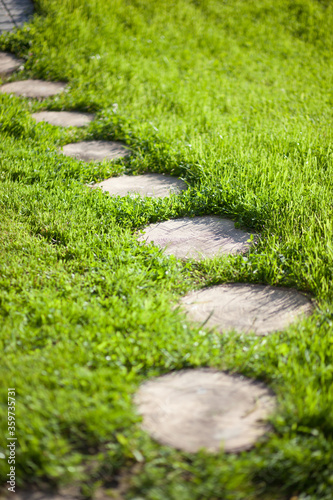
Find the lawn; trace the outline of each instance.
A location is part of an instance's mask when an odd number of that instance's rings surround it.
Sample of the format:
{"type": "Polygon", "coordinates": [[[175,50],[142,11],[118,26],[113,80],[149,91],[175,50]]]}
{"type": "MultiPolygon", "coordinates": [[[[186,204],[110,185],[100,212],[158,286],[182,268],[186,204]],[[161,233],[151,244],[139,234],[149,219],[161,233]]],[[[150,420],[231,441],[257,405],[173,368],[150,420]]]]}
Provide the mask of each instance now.
{"type": "MultiPolygon", "coordinates": [[[[112,491],[121,481],[126,483],[124,498],[139,500],[287,500],[332,500],[333,480],[333,166],[332,143],[333,3],[325,0],[37,0],[34,19],[17,32],[0,36],[0,50],[11,51],[26,61],[24,67],[10,79],[37,78],[69,82],[65,93],[41,102],[0,94],[0,243],[1,387],[0,456],[5,456],[7,429],[7,388],[15,386],[17,435],[16,476],[18,489],[25,490],[31,482],[37,486],[79,484],[84,498],[92,498],[101,486],[112,491]],[[279,406],[270,419],[272,431],[250,451],[239,454],[184,453],[158,444],[140,429],[140,420],[132,401],[140,382],[177,369],[210,366],[263,381],[275,392],[279,406]],[[191,290],[226,282],[260,283],[295,288],[311,295],[316,305],[314,315],[265,338],[218,332],[191,324],[176,306],[181,296],[191,290]],[[158,248],[137,243],[136,233],[149,223],[177,217],[214,214],[231,217],[241,227],[261,235],[249,254],[186,262],[163,254],[158,248]],[[179,196],[161,199],[111,197],[87,185],[114,175],[149,171],[164,172],[183,178],[190,188],[179,196]],[[126,160],[87,164],[59,154],[62,145],[82,139],[122,140],[133,152],[126,160]],[[96,120],[84,129],[64,129],[32,121],[31,113],[41,109],[96,112],[96,120]]],[[[7,482],[8,462],[0,459],[1,483],[7,482]]]]}

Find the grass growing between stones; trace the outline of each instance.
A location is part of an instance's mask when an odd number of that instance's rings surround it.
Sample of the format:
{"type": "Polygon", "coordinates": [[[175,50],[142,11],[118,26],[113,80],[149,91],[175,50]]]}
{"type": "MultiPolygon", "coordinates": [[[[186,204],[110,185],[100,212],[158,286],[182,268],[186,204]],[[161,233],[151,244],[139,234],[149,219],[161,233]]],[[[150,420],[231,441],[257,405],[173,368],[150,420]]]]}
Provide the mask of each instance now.
{"type": "MultiPolygon", "coordinates": [[[[68,81],[66,93],[39,103],[0,94],[1,318],[1,454],[7,445],[7,387],[17,388],[17,481],[24,489],[29,482],[63,484],[77,481],[87,499],[103,484],[112,489],[120,476],[127,476],[127,498],[155,500],[217,500],[286,499],[296,494],[301,500],[331,500],[333,483],[333,360],[332,131],[332,3],[323,0],[199,1],[166,1],[38,0],[34,20],[22,30],[0,37],[0,48],[25,59],[25,68],[10,79],[35,78],[68,81]],[[278,410],[272,417],[272,433],[252,451],[238,455],[184,454],[157,444],[141,431],[131,398],[141,381],[170,371],[196,366],[218,367],[265,381],[277,394],[278,410]],[[216,332],[191,326],[175,306],[181,295],[192,289],[226,282],[262,283],[292,287],[312,294],[317,306],[313,316],[264,339],[216,332]],[[195,264],[167,257],[156,248],[137,243],[134,233],[146,224],[180,216],[208,214],[227,216],[262,236],[248,255],[217,258],[195,264]],[[119,173],[141,173],[148,170],[175,174],[188,181],[189,191],[168,199],[114,198],[86,186],[119,173]],[[122,140],[134,151],[131,157],[123,161],[87,164],[60,155],[60,146],[83,139],[122,140]],[[29,114],[42,109],[96,111],[96,120],[85,129],[60,129],[47,124],[36,124],[29,114]]],[[[4,484],[9,464],[2,458],[0,472],[4,484]]]]}

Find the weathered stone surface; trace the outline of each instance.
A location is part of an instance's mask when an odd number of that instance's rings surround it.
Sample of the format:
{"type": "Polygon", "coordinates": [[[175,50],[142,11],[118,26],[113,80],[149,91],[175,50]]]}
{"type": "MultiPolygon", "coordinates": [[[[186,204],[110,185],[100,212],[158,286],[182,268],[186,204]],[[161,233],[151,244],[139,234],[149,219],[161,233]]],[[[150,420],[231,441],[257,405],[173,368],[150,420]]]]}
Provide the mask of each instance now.
{"type": "Polygon", "coordinates": [[[4,32],[12,30],[15,26],[15,25],[12,18],[10,17],[9,12],[6,8],[4,2],[3,4],[3,0],[0,0],[0,35],[4,32]]]}
{"type": "Polygon", "coordinates": [[[0,87],[0,92],[4,93],[13,94],[20,96],[32,98],[46,98],[57,94],[63,91],[66,84],[62,82],[53,82],[38,80],[29,80],[17,81],[5,84],[0,87]]]}
{"type": "Polygon", "coordinates": [[[142,196],[155,197],[163,198],[172,194],[177,194],[181,191],[187,188],[185,182],[177,178],[171,176],[154,173],[149,173],[144,175],[132,176],[125,175],[118,177],[113,177],[95,185],[94,187],[99,187],[113,195],[124,196],[128,194],[138,194],[142,196]]]}
{"type": "Polygon", "coordinates": [[[8,75],[18,69],[24,62],[23,60],[17,58],[13,55],[9,53],[5,52],[0,52],[0,76],[4,76],[8,75]]]}
{"type": "Polygon", "coordinates": [[[34,9],[32,0],[0,0],[0,34],[6,31],[10,31],[28,21],[30,16],[33,12],[34,9]]]}
{"type": "Polygon", "coordinates": [[[192,218],[184,218],[176,219],[150,225],[145,229],[144,234],[139,236],[139,241],[153,242],[158,246],[164,248],[166,253],[170,255],[172,254],[180,258],[184,258],[189,257],[199,259],[210,257],[220,254],[233,254],[245,251],[250,247],[248,242],[251,234],[239,229],[235,228],[233,221],[216,216],[200,216],[192,218]]]}
{"type": "Polygon", "coordinates": [[[129,150],[121,144],[117,142],[107,141],[83,141],[81,142],[68,144],[64,146],[62,151],[64,155],[73,157],[87,162],[92,161],[112,160],[124,157],[130,154],[129,150]]]}
{"type": "Polygon", "coordinates": [[[237,452],[248,449],[270,428],[264,421],[275,407],[275,399],[265,386],[240,376],[236,376],[208,369],[197,369],[176,372],[148,381],[140,387],[135,397],[135,402],[138,406],[138,411],[143,417],[142,427],[155,439],[162,444],[171,446],[189,452],[197,452],[200,448],[205,448],[209,451],[216,452],[222,447],[227,452],[237,452]]]}
{"type": "Polygon", "coordinates": [[[240,333],[255,333],[259,335],[264,335],[275,331],[282,330],[302,315],[308,315],[312,310],[311,301],[304,295],[292,289],[282,288],[260,285],[236,283],[216,286],[192,292],[182,298],[181,303],[192,320],[201,323],[207,322],[207,326],[216,327],[222,333],[233,329],[240,333]]]}
{"type": "Polygon", "coordinates": [[[88,125],[94,118],[94,115],[89,113],[74,112],[72,111],[43,111],[32,114],[32,117],[38,122],[46,122],[52,125],[64,127],[80,127],[88,125]]]}
{"type": "MultiPolygon", "coordinates": [[[[15,25],[12,20],[7,14],[6,16],[6,12],[0,10],[0,34],[13,30],[15,27],[15,25]]],[[[0,5],[1,7],[1,3],[0,5]]]]}

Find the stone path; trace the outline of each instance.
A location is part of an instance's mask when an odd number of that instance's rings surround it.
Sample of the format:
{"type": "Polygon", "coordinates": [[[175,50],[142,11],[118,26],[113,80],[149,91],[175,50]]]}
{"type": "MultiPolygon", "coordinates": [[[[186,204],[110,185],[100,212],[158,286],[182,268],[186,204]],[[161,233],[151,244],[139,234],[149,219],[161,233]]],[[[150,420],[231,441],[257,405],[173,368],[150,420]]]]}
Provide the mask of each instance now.
{"type": "Polygon", "coordinates": [[[20,66],[24,64],[24,61],[15,57],[15,56],[9,53],[5,52],[0,52],[0,76],[7,76],[18,69],[20,66]]]}
{"type": "Polygon", "coordinates": [[[73,157],[87,162],[92,161],[96,161],[111,160],[124,157],[130,154],[130,150],[118,142],[108,141],[83,141],[81,142],[68,144],[63,147],[62,153],[67,156],[73,157]]]}
{"type": "Polygon", "coordinates": [[[47,81],[37,80],[27,79],[29,80],[17,81],[5,84],[0,87],[0,92],[4,93],[13,94],[24,97],[35,98],[41,98],[41,99],[53,96],[61,92],[65,89],[66,84],[63,82],[51,82],[47,81]]]}
{"type": "Polygon", "coordinates": [[[0,34],[5,32],[10,31],[28,21],[30,17],[33,13],[34,8],[31,0],[0,0],[0,34]]]}
{"type": "Polygon", "coordinates": [[[171,373],[144,383],[139,389],[135,397],[139,412],[143,417],[142,427],[155,439],[162,444],[174,447],[189,452],[196,452],[203,447],[214,453],[223,447],[226,452],[238,452],[249,449],[259,437],[266,433],[269,428],[264,421],[275,407],[275,401],[270,392],[265,386],[245,378],[207,369],[197,369],[171,373]]]}
{"type": "MultiPolygon", "coordinates": [[[[268,431],[269,427],[265,421],[276,405],[275,399],[264,385],[239,376],[235,376],[209,369],[197,369],[176,372],[148,381],[140,387],[135,397],[139,412],[143,417],[143,428],[155,439],[161,443],[189,452],[196,452],[203,447],[214,453],[222,448],[227,452],[237,452],[251,448],[256,441],[268,431]]],[[[312,313],[312,305],[309,299],[295,290],[276,288],[268,286],[235,283],[217,286],[190,293],[180,301],[190,319],[216,327],[222,332],[234,329],[240,332],[262,335],[283,329],[300,316],[312,313]]],[[[180,258],[190,258],[200,259],[221,254],[236,254],[250,249],[250,233],[236,228],[231,220],[215,216],[196,217],[176,219],[148,226],[138,240],[152,242],[164,249],[167,254],[173,254],[180,258]]],[[[149,173],[137,176],[123,176],[104,180],[94,186],[115,195],[137,194],[150,197],[164,197],[172,193],[178,194],[188,187],[179,179],[166,175],[149,173]]],[[[83,141],[65,145],[62,151],[64,155],[87,161],[101,161],[125,157],[130,154],[129,148],[115,141],[83,141]]],[[[40,80],[27,80],[8,83],[0,86],[0,92],[41,99],[55,95],[63,91],[66,84],[62,82],[47,82],[40,80]]],[[[34,9],[30,0],[0,0],[0,33],[10,30],[26,21],[34,9]]],[[[69,127],[87,126],[95,117],[89,113],[43,111],[31,115],[38,122],[44,121],[56,126],[69,127]]],[[[0,52],[0,75],[7,75],[19,68],[22,62],[10,54],[0,52]]],[[[60,500],[65,497],[61,494],[45,494],[39,491],[33,491],[17,498],[60,500]]],[[[67,498],[77,498],[76,492],[67,491],[67,498]]]]}
{"type": "Polygon", "coordinates": [[[248,333],[252,332],[258,335],[263,335],[284,329],[299,317],[310,314],[312,310],[311,301],[304,295],[295,290],[261,285],[235,283],[212,287],[190,293],[181,299],[181,303],[188,314],[189,318],[197,322],[203,323],[207,321],[207,326],[216,327],[222,332],[234,330],[240,333],[248,333]]]}
{"type": "Polygon", "coordinates": [[[104,191],[108,192],[112,195],[124,196],[128,194],[138,194],[142,196],[163,198],[172,194],[178,194],[182,191],[187,189],[185,182],[177,178],[172,176],[154,173],[144,174],[145,175],[131,176],[125,175],[118,177],[114,177],[94,185],[93,187],[100,187],[104,191]]]}
{"type": "Polygon", "coordinates": [[[207,257],[212,257],[219,254],[233,254],[246,251],[250,245],[248,242],[251,234],[239,229],[236,229],[233,221],[216,216],[199,216],[197,217],[176,219],[150,225],[145,229],[144,234],[138,237],[138,241],[143,241],[152,242],[156,245],[165,249],[165,253],[169,255],[174,255],[180,258],[186,258],[190,257],[198,260],[207,257]]]}
{"type": "Polygon", "coordinates": [[[41,112],[33,113],[32,116],[37,122],[46,122],[50,124],[55,126],[70,127],[80,127],[88,125],[94,118],[94,115],[89,113],[74,112],[72,111],[43,111],[41,112]]]}

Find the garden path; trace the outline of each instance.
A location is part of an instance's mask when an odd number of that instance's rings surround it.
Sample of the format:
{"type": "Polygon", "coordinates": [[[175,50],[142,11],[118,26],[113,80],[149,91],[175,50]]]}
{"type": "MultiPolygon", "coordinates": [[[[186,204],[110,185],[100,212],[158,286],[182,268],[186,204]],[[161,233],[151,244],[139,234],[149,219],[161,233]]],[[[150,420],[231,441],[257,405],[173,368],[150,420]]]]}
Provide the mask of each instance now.
{"type": "MultiPolygon", "coordinates": [[[[190,452],[195,452],[204,447],[213,452],[219,451],[222,444],[226,452],[237,452],[248,449],[270,428],[265,421],[275,407],[275,399],[267,388],[261,384],[241,377],[210,369],[196,369],[172,373],[143,383],[134,398],[143,419],[143,426],[158,442],[190,452]]],[[[262,335],[283,329],[300,316],[311,312],[312,306],[308,298],[296,291],[262,285],[242,284],[237,283],[213,287],[188,294],[180,301],[190,319],[216,327],[222,332],[232,329],[242,332],[262,335]]],[[[247,252],[255,240],[250,233],[236,228],[233,221],[215,216],[204,216],[170,220],[148,226],[144,234],[138,237],[138,241],[153,242],[163,248],[167,254],[172,254],[179,258],[209,258],[223,253],[228,255],[247,252]]],[[[99,187],[113,195],[123,196],[129,193],[137,193],[143,196],[164,197],[172,193],[179,194],[187,188],[186,184],[180,179],[161,174],[150,173],[138,176],[124,176],[104,180],[93,187],[99,187]]],[[[118,142],[110,141],[82,141],[63,146],[63,154],[85,161],[102,161],[128,157],[130,149],[118,142]]],[[[0,89],[1,93],[13,93],[22,97],[42,99],[58,94],[65,89],[65,83],[36,80],[23,80],[4,84],[0,89]]],[[[31,0],[0,0],[0,32],[9,31],[27,21],[34,9],[31,0]]],[[[32,115],[37,122],[44,121],[57,126],[86,126],[93,120],[94,116],[86,113],[43,111],[32,115]]],[[[0,74],[7,75],[19,68],[23,62],[5,53],[0,53],[0,74]]]]}

